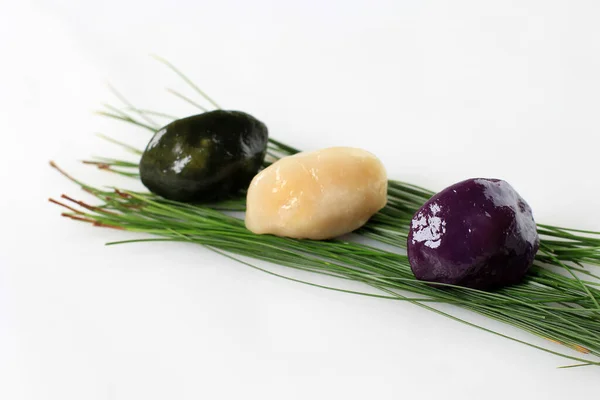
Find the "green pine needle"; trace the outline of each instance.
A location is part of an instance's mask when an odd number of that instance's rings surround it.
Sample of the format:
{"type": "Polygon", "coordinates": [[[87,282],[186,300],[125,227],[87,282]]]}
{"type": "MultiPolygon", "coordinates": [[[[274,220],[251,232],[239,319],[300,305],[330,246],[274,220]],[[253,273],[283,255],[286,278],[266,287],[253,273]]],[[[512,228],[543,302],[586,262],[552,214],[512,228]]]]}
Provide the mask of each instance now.
{"type": "MultiPolygon", "coordinates": [[[[414,213],[434,192],[403,182],[389,180],[388,205],[355,233],[376,241],[375,246],[340,240],[322,241],[301,240],[254,234],[245,229],[244,222],[228,212],[245,210],[245,198],[235,198],[212,205],[191,205],[163,199],[150,193],[141,193],[121,189],[105,190],[84,184],[50,164],[98,200],[99,205],[91,205],[63,195],[64,201],[50,200],[66,209],[65,217],[99,226],[155,235],[155,239],[134,239],[110,244],[156,241],[173,241],[195,243],[258,270],[286,279],[317,287],[341,292],[409,302],[454,320],[485,331],[576,362],[560,368],[600,365],[600,284],[598,278],[600,262],[600,233],[538,224],[541,243],[534,265],[522,283],[490,292],[449,285],[424,283],[414,278],[406,255],[377,248],[377,242],[393,246],[401,251],[406,245],[410,221],[414,213]],[[534,335],[567,347],[588,357],[578,356],[505,335],[439,310],[435,304],[450,304],[519,328],[534,335]],[[338,278],[341,286],[333,287],[289,277],[252,264],[248,258],[338,278]],[[365,284],[365,291],[344,289],[343,283],[348,280],[365,284]]],[[[163,113],[136,108],[113,88],[113,93],[126,105],[125,111],[107,104],[101,115],[132,124],[154,132],[159,128],[149,115],[173,118],[163,113]],[[143,121],[131,114],[136,113],[143,121]]],[[[138,179],[138,163],[110,158],[97,158],[86,162],[111,172],[138,179]]],[[[270,138],[268,149],[269,159],[265,166],[279,158],[294,154],[300,150],[270,138]]],[[[217,104],[170,63],[157,57],[185,81],[206,101],[219,108],[217,104]]],[[[102,136],[106,140],[139,155],[141,150],[121,141],[102,136]]],[[[195,101],[177,92],[172,93],[202,110],[206,110],[195,101]]]]}

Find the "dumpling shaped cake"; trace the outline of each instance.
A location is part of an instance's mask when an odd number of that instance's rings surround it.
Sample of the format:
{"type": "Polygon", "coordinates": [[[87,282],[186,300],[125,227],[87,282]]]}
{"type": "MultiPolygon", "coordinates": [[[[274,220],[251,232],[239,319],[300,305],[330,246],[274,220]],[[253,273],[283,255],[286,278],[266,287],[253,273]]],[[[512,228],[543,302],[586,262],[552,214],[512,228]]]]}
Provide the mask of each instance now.
{"type": "Polygon", "coordinates": [[[385,206],[387,201],[387,173],[381,161],[372,154],[362,149],[346,147],[335,147],[309,152],[304,152],[280,159],[254,177],[247,192],[246,228],[257,234],[267,234],[295,238],[321,240],[333,238],[356,230],[366,223],[370,217],[385,206]]]}

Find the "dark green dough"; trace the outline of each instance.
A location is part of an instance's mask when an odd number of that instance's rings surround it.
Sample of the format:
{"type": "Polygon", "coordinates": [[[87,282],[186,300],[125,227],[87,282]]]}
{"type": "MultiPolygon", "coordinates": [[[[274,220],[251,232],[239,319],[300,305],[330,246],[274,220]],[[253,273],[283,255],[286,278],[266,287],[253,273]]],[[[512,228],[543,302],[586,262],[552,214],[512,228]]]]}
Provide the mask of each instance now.
{"type": "Polygon", "coordinates": [[[160,129],[149,142],[141,158],[140,167],[141,182],[152,192],[168,199],[185,202],[203,202],[221,200],[247,188],[250,182],[261,167],[265,157],[268,139],[268,130],[265,124],[248,114],[242,112],[217,110],[177,120],[160,129]]]}

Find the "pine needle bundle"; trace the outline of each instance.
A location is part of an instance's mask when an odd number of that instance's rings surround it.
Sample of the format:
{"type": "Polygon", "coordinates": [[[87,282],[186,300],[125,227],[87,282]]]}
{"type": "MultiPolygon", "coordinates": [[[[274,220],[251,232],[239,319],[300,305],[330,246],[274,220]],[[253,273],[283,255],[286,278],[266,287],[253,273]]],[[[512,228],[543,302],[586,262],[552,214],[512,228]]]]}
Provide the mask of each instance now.
{"type": "MultiPolygon", "coordinates": [[[[104,189],[89,185],[72,177],[51,162],[64,175],[98,200],[93,205],[62,194],[63,200],[49,200],[67,209],[62,216],[97,226],[153,235],[109,244],[157,241],[171,241],[195,243],[249,266],[280,277],[326,289],[393,300],[406,301],[449,318],[506,338],[574,361],[566,367],[600,365],[600,279],[598,275],[600,264],[600,233],[538,224],[540,247],[533,266],[522,283],[493,291],[484,291],[450,285],[426,283],[415,279],[404,251],[410,222],[416,210],[435,193],[409,183],[389,180],[387,205],[354,235],[369,240],[345,240],[313,241],[254,234],[247,230],[236,212],[245,211],[244,195],[214,204],[187,204],[164,199],[153,194],[120,188],[104,189]],[[450,312],[437,308],[438,304],[450,304],[507,324],[571,349],[564,352],[506,335],[457,317],[450,312]],[[333,287],[282,275],[251,263],[252,259],[339,278],[340,286],[333,287]],[[365,286],[365,291],[351,290],[344,286],[344,281],[359,282],[365,286]],[[387,244],[388,250],[379,245],[387,244]]],[[[177,119],[161,112],[138,109],[113,89],[123,107],[107,105],[100,115],[135,125],[154,133],[162,126],[154,122],[153,117],[177,119]]],[[[99,158],[85,162],[110,172],[139,180],[138,163],[110,158],[99,158]]],[[[300,151],[275,139],[270,139],[265,167],[281,158],[300,151]]],[[[212,108],[220,107],[176,68],[164,60],[159,59],[184,80],[212,108]]],[[[143,151],[128,144],[108,137],[103,138],[139,156],[143,151]]],[[[172,94],[204,111],[208,109],[195,100],[171,89],[172,94]]]]}

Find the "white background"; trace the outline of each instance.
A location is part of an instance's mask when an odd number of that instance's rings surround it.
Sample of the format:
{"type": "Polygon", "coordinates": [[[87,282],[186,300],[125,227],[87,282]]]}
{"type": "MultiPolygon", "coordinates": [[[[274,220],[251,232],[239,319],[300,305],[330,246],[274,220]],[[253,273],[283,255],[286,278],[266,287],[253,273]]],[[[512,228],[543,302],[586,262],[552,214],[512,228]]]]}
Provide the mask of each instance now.
{"type": "MultiPolygon", "coordinates": [[[[538,399],[591,398],[600,388],[597,368],[555,369],[570,362],[442,318],[412,305],[336,293],[285,281],[256,271],[193,246],[178,244],[145,244],[105,247],[103,243],[133,236],[64,220],[46,198],[66,192],[81,197],[83,193],[46,165],[52,158],[78,177],[95,184],[125,184],[129,183],[77,162],[92,155],[123,155],[118,149],[93,135],[102,132],[141,146],[149,139],[145,131],[104,120],[92,114],[104,101],[116,102],[104,84],[108,79],[138,105],[184,116],[196,111],[164,91],[165,87],[188,89],[147,54],[157,53],[177,64],[226,108],[246,110],[267,123],[273,137],[306,149],[338,145],[360,146],[374,152],[385,162],[390,176],[437,190],[468,177],[498,177],[509,181],[533,207],[537,221],[600,230],[598,136],[600,129],[600,2],[591,1],[232,1],[48,1],[0,0],[0,237],[0,399],[360,399],[383,398],[420,399],[538,399]]],[[[547,343],[492,323],[490,327],[541,344],[547,343]]]]}

